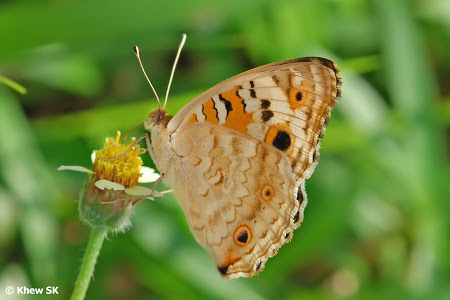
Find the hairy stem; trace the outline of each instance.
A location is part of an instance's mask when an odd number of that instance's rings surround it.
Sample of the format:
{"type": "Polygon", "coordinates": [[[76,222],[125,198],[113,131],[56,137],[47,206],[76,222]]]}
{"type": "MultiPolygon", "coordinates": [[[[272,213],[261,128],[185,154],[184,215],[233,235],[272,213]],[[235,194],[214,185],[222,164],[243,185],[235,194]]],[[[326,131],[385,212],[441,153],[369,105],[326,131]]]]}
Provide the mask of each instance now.
{"type": "Polygon", "coordinates": [[[98,226],[93,228],[91,234],[83,260],[81,267],[75,286],[71,299],[72,300],[80,300],[84,299],[89,283],[94,271],[95,264],[101,248],[104,239],[105,239],[108,229],[106,226],[98,226]]]}

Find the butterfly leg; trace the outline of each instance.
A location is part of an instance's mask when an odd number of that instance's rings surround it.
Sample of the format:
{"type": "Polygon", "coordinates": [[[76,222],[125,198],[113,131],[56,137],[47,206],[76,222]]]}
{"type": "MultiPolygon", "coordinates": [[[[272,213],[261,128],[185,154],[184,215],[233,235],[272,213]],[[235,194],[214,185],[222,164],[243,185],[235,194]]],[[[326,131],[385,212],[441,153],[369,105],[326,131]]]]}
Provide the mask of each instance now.
{"type": "Polygon", "coordinates": [[[154,182],[152,190],[152,195],[154,195],[157,187],[158,185],[164,177],[164,174],[161,174],[159,178],[154,182]]]}
{"type": "MultiPolygon", "coordinates": [[[[163,178],[163,175],[161,175],[155,182],[153,186],[151,194],[147,195],[144,196],[144,197],[136,199],[133,204],[134,205],[150,197],[154,197],[156,190],[157,187],[159,183],[163,178]]],[[[160,192],[161,195],[173,192],[174,191],[170,189],[165,191],[160,192]]]]}
{"type": "MultiPolygon", "coordinates": [[[[142,201],[143,200],[148,199],[150,197],[154,197],[155,190],[154,192],[153,190],[151,195],[142,196],[141,198],[136,198],[138,199],[134,200],[133,205],[134,205],[142,201]]],[[[168,189],[170,190],[166,190],[159,193],[162,195],[166,195],[164,194],[172,193],[173,191],[172,189],[168,189]]],[[[116,201],[111,201],[108,203],[112,203],[116,201]]]]}

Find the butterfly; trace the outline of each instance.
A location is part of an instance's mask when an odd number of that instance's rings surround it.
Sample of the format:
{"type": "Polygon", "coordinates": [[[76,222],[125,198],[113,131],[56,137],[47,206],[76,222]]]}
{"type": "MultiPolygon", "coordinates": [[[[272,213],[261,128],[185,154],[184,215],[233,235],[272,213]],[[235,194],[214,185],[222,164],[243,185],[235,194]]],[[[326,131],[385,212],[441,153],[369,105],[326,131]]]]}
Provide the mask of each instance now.
{"type": "MultiPolygon", "coordinates": [[[[223,277],[228,279],[253,276],[262,271],[268,258],[274,256],[282,245],[291,240],[294,231],[302,222],[307,201],[305,182],[312,174],[318,162],[320,145],[332,111],[340,97],[341,82],[336,64],[329,59],[317,57],[305,57],[269,64],[255,68],[223,81],[193,99],[172,117],[162,108],[154,109],[143,122],[151,137],[149,151],[165,183],[171,186],[184,213],[191,232],[197,242],[206,249],[223,277]]],[[[176,60],[178,60],[181,44],[176,60]]]]}

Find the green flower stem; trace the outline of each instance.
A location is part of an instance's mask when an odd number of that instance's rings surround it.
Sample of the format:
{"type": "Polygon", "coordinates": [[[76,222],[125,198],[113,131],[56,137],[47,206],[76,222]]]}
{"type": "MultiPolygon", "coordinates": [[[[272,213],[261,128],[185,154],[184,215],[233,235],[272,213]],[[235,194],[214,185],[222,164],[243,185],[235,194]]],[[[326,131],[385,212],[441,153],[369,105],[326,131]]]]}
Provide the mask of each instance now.
{"type": "Polygon", "coordinates": [[[108,229],[106,226],[97,226],[92,229],[91,234],[83,260],[81,267],[75,286],[71,299],[72,300],[80,300],[84,299],[91,277],[92,277],[96,261],[98,256],[104,239],[105,239],[108,229]]]}

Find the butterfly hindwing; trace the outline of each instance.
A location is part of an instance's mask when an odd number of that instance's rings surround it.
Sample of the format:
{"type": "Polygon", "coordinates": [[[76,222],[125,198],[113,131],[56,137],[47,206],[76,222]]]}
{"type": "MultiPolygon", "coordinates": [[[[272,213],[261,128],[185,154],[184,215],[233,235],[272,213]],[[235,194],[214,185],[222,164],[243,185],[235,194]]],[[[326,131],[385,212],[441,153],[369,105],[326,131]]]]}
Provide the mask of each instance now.
{"type": "Polygon", "coordinates": [[[200,123],[184,127],[172,142],[175,151],[181,158],[177,175],[173,184],[176,197],[184,210],[191,231],[199,244],[207,249],[223,276],[230,278],[242,276],[249,277],[261,271],[266,260],[275,254],[278,248],[292,237],[291,231],[297,226],[299,203],[293,200],[292,191],[296,188],[295,177],[292,173],[290,163],[285,156],[270,145],[237,131],[233,131],[223,126],[205,123],[200,123]]]}

